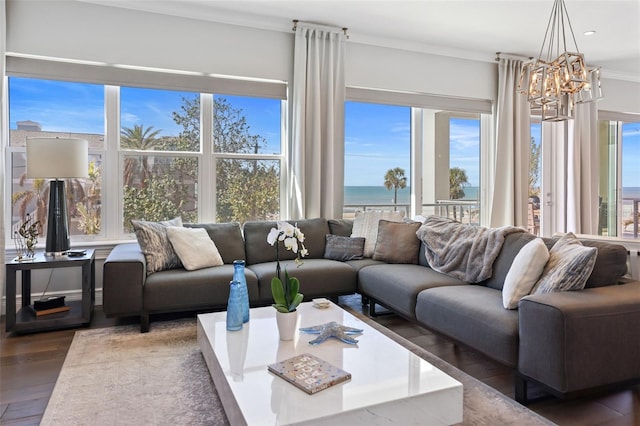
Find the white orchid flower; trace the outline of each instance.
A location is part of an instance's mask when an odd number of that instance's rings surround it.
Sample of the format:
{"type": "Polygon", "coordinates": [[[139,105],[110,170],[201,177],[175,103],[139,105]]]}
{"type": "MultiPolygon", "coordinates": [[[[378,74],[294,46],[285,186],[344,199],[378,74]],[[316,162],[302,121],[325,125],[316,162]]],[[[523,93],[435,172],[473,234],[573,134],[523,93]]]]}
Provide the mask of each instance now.
{"type": "Polygon", "coordinates": [[[275,228],[271,228],[271,229],[267,237],[267,241],[269,245],[273,246],[276,242],[280,233],[280,231],[279,230],[275,228]]]}
{"type": "MultiPolygon", "coordinates": [[[[278,221],[278,228],[279,228],[281,232],[283,232],[285,238],[295,238],[296,228],[292,225],[289,223],[284,221],[280,221],[279,223],[278,221]]],[[[284,238],[281,239],[284,240],[284,238]]]]}
{"type": "Polygon", "coordinates": [[[298,251],[298,240],[294,238],[290,237],[284,239],[284,245],[287,250],[290,250],[297,254],[298,251]]]}

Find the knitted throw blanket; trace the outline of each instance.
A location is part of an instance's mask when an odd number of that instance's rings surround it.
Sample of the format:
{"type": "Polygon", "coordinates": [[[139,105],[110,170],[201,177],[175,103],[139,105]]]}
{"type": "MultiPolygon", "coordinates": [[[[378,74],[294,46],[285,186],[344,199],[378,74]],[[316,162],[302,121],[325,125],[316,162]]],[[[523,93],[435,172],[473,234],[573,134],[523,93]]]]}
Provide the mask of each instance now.
{"type": "Polygon", "coordinates": [[[431,268],[437,271],[462,280],[469,283],[477,283],[492,277],[492,266],[502,247],[505,238],[509,233],[524,232],[522,229],[510,226],[498,228],[487,228],[463,224],[449,219],[437,216],[429,216],[415,234],[426,245],[425,256],[431,268]]]}

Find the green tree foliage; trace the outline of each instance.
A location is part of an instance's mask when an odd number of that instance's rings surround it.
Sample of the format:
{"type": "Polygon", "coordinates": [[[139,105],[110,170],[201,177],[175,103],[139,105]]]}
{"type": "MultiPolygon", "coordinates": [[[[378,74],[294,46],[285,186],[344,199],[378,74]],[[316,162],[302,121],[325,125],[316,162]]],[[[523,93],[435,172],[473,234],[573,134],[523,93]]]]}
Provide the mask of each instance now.
{"type": "Polygon", "coordinates": [[[386,189],[390,190],[394,189],[394,210],[396,209],[397,201],[397,195],[398,189],[402,189],[406,188],[407,184],[407,179],[405,175],[405,169],[397,167],[387,171],[384,177],[384,185],[386,189]]]}
{"type": "Polygon", "coordinates": [[[531,136],[530,147],[530,158],[529,181],[529,196],[540,196],[540,185],[539,181],[540,175],[540,165],[541,145],[535,143],[535,139],[531,136]]]}
{"type": "MultiPolygon", "coordinates": [[[[214,187],[206,182],[198,186],[197,159],[184,156],[174,157],[154,156],[152,162],[145,156],[131,157],[130,167],[125,161],[125,228],[130,230],[130,219],[165,220],[180,215],[185,222],[197,220],[197,188],[214,191],[214,187]]],[[[220,222],[278,218],[279,200],[279,161],[243,159],[218,159],[216,165],[216,196],[217,218],[220,222]]],[[[157,137],[159,132],[150,127],[136,126],[132,129],[123,129],[123,147],[134,149],[200,152],[200,107],[199,96],[190,97],[183,97],[180,110],[172,112],[173,120],[183,128],[177,137],[157,137]]],[[[267,142],[262,136],[252,134],[241,109],[233,108],[226,99],[216,97],[214,108],[214,150],[218,152],[240,154],[257,153],[267,142]]]]}
{"type": "Polygon", "coordinates": [[[464,198],[465,194],[464,187],[468,185],[468,178],[465,170],[458,167],[454,167],[450,169],[450,175],[449,179],[450,187],[450,199],[454,200],[464,198]]]}

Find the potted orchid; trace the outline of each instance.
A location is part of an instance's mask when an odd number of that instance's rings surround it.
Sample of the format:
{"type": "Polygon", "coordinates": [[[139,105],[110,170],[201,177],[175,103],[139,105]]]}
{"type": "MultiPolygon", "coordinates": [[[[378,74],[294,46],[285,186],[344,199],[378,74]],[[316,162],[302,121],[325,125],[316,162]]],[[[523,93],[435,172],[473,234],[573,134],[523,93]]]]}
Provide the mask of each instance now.
{"type": "Polygon", "coordinates": [[[291,340],[295,331],[295,326],[297,319],[297,314],[296,309],[303,299],[303,294],[299,293],[300,283],[298,279],[289,275],[285,267],[285,278],[282,282],[281,275],[281,269],[279,261],[279,242],[282,242],[286,250],[290,250],[297,255],[295,261],[298,268],[303,264],[302,257],[306,256],[308,252],[304,245],[304,235],[298,227],[284,221],[277,221],[277,228],[272,228],[267,237],[267,242],[272,246],[276,245],[276,276],[272,278],[271,283],[272,294],[274,302],[272,305],[276,310],[276,316],[281,340],[291,340]]]}

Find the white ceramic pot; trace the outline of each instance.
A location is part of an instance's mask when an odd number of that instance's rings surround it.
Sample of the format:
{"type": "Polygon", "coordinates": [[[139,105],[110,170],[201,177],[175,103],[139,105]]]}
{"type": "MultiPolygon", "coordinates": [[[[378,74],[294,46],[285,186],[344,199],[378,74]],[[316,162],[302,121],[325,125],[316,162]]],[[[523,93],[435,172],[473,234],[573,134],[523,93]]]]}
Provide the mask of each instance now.
{"type": "Polygon", "coordinates": [[[297,326],[298,312],[296,311],[285,313],[280,312],[276,310],[276,317],[280,340],[287,341],[293,340],[297,326]]]}

